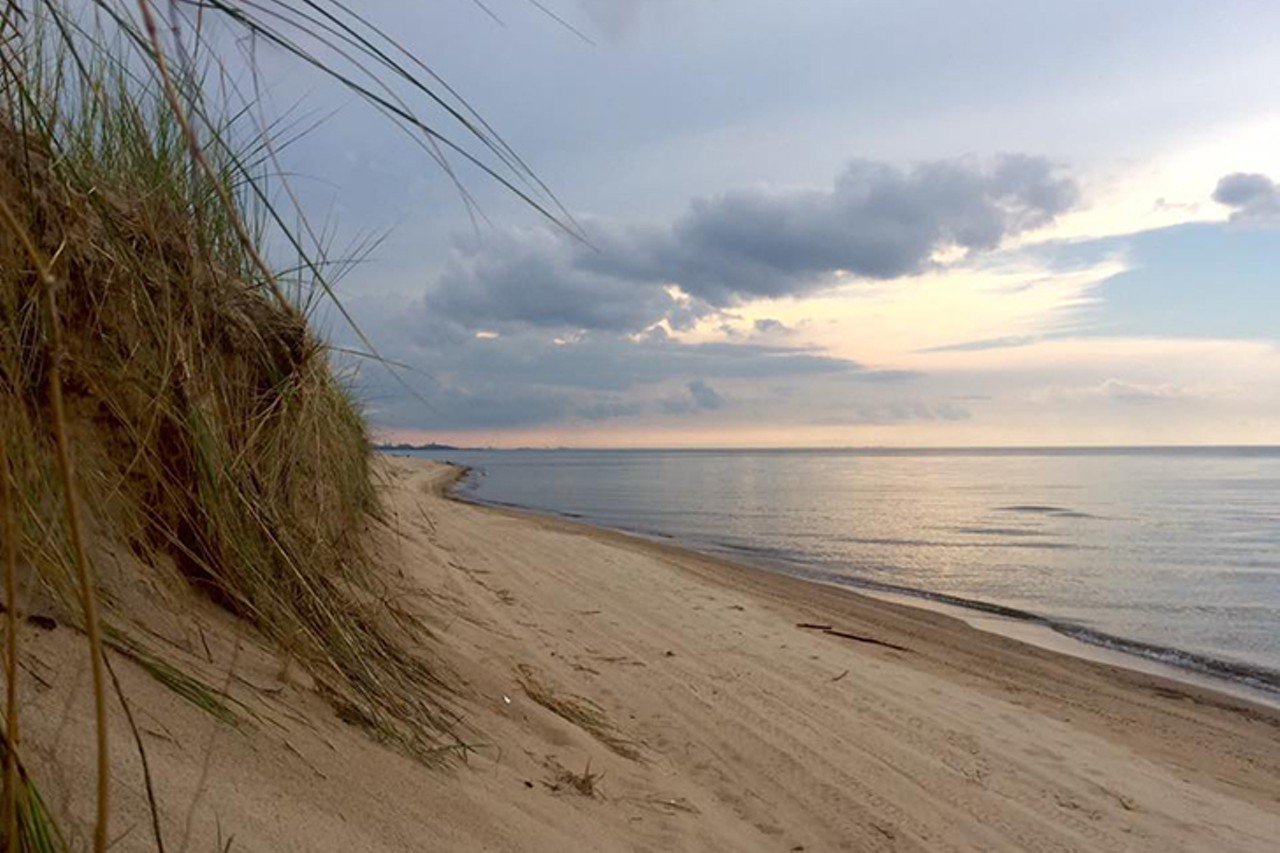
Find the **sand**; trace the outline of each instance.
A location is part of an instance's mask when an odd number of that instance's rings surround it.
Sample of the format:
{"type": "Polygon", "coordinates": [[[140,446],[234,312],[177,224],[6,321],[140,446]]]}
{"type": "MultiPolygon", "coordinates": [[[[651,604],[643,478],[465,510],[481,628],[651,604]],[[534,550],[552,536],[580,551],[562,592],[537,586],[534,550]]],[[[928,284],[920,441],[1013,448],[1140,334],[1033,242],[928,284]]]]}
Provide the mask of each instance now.
{"type": "MultiPolygon", "coordinates": [[[[1074,658],[976,630],[955,618],[751,569],[571,522],[470,505],[443,495],[455,472],[420,460],[390,459],[386,468],[391,530],[383,533],[383,569],[433,634],[432,655],[460,688],[453,705],[465,717],[458,733],[474,747],[465,761],[434,770],[399,755],[345,722],[247,628],[208,605],[182,617],[187,636],[198,624],[202,640],[172,646],[253,715],[239,730],[217,723],[122,657],[111,656],[144,743],[159,802],[166,848],[254,850],[1150,850],[1272,850],[1280,833],[1280,712],[1200,688],[1074,658]]],[[[24,749],[50,804],[83,820],[91,813],[92,739],[82,640],[71,629],[24,626],[24,749]]],[[[117,849],[155,849],[134,737],[117,703],[112,707],[117,849]]]]}

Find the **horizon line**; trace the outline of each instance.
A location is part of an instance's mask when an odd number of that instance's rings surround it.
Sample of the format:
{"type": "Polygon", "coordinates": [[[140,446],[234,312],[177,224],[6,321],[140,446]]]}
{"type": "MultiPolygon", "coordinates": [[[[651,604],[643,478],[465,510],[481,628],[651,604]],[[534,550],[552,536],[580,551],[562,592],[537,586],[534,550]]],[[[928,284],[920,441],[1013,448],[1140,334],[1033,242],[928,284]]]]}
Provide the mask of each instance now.
{"type": "Polygon", "coordinates": [[[845,451],[876,452],[1005,451],[1073,451],[1106,450],[1154,451],[1163,450],[1280,450],[1280,444],[1241,443],[1237,444],[1060,444],[1038,445],[1034,444],[986,445],[527,445],[454,445],[447,442],[430,441],[417,443],[400,441],[396,442],[373,442],[374,448],[429,448],[434,444],[440,449],[471,451],[509,451],[526,450],[549,451],[666,451],[680,452],[701,451],[845,451]]]}

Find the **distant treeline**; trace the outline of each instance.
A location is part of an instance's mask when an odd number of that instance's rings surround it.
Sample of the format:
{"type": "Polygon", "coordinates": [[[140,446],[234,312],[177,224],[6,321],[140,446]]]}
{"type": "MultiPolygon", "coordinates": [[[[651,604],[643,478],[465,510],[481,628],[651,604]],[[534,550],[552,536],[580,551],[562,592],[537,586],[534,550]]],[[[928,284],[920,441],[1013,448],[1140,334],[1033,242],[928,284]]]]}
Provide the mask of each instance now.
{"type": "Polygon", "coordinates": [[[432,442],[431,443],[416,445],[407,443],[385,444],[374,444],[373,448],[378,451],[436,451],[441,450],[452,451],[461,450],[462,448],[445,444],[432,442]]]}

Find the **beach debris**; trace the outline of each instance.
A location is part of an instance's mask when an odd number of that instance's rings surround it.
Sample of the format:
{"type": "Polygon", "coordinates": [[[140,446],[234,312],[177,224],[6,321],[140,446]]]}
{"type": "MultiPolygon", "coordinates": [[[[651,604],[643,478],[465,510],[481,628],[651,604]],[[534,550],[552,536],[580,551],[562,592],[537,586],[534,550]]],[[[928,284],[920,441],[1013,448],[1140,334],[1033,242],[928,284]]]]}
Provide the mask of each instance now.
{"type": "MultiPolygon", "coordinates": [[[[202,626],[197,621],[196,628],[204,650],[206,662],[210,663],[214,663],[214,657],[209,645],[202,626]]],[[[287,668],[292,655],[286,657],[284,667],[287,668]]]]}
{"type": "Polygon", "coordinates": [[[896,838],[896,834],[892,828],[885,827],[875,822],[870,822],[870,826],[888,839],[892,840],[896,838]]]}
{"type": "Polygon", "coordinates": [[[244,677],[238,673],[234,673],[232,679],[258,692],[266,694],[277,694],[283,691],[283,686],[266,686],[255,682],[249,679],[244,677]]]}
{"type": "Polygon", "coordinates": [[[46,663],[36,656],[28,653],[19,662],[20,668],[34,679],[38,688],[42,691],[46,691],[53,688],[53,684],[36,671],[31,664],[33,662],[42,666],[47,670],[51,668],[46,663]]]}
{"type": "Polygon", "coordinates": [[[802,622],[795,626],[803,629],[818,630],[830,635],[842,638],[885,647],[900,651],[911,651],[908,648],[872,637],[841,630],[834,628],[831,624],[802,622]]]}
{"type": "Polygon", "coordinates": [[[589,758],[583,773],[576,773],[566,768],[553,758],[549,758],[547,762],[548,769],[552,771],[552,781],[543,783],[554,792],[565,790],[573,791],[584,797],[593,798],[598,794],[597,786],[604,773],[591,773],[589,758]]]}
{"type": "Polygon", "coordinates": [[[53,630],[58,627],[58,622],[52,617],[44,614],[32,613],[25,616],[25,621],[29,624],[42,630],[49,631],[53,630]]]}
{"type": "MultiPolygon", "coordinates": [[[[24,615],[19,612],[19,616],[30,625],[46,631],[53,630],[58,627],[57,621],[51,616],[39,613],[28,613],[24,615]]],[[[4,614],[8,612],[8,608],[4,603],[0,603],[0,614],[4,614]]]]}
{"type": "Polygon", "coordinates": [[[700,814],[699,809],[683,797],[645,796],[633,796],[616,797],[615,802],[624,802],[649,811],[653,811],[669,815],[677,813],[700,814]]]}
{"type": "Polygon", "coordinates": [[[834,629],[827,629],[824,633],[835,636],[856,641],[885,647],[901,651],[911,651],[905,647],[871,637],[834,629]]]}
{"type": "MultiPolygon", "coordinates": [[[[592,658],[600,662],[618,664],[627,666],[642,667],[647,666],[643,661],[631,659],[625,655],[605,655],[593,654],[592,658]]],[[[590,652],[593,650],[589,649],[586,651],[590,652]]]]}
{"type": "Polygon", "coordinates": [[[839,681],[846,677],[849,673],[848,668],[842,672],[829,680],[834,683],[839,681]]]}
{"type": "Polygon", "coordinates": [[[286,738],[282,742],[287,749],[295,755],[322,780],[327,780],[328,776],[325,774],[310,761],[286,738]]]}

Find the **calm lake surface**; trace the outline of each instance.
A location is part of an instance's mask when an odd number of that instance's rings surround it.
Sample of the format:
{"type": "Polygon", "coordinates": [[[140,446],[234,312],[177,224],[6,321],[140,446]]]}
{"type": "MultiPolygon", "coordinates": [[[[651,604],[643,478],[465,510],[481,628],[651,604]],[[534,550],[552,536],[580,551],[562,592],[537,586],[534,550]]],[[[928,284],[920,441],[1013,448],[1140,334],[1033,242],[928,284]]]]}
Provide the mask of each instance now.
{"type": "Polygon", "coordinates": [[[593,523],[675,540],[681,544],[823,581],[909,593],[1040,622],[1071,637],[1280,691],[1280,448],[1116,449],[1099,450],[943,451],[457,451],[416,454],[462,463],[476,469],[462,492],[470,498],[573,516],[593,523]]]}

